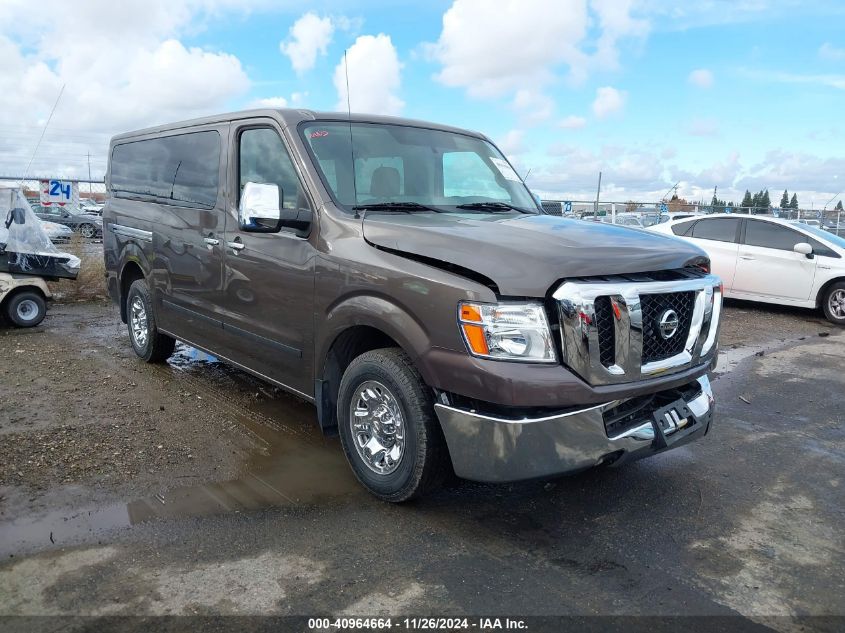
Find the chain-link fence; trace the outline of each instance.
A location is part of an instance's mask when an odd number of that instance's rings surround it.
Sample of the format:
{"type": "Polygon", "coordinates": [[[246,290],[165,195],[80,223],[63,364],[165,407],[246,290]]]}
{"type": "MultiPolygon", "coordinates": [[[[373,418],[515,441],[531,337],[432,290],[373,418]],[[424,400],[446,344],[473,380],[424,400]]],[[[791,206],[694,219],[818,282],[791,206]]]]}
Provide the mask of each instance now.
{"type": "Polygon", "coordinates": [[[68,192],[67,199],[61,206],[71,205],[89,209],[99,207],[105,202],[106,190],[104,181],[72,180],[65,180],[48,177],[28,177],[24,179],[12,176],[0,176],[0,187],[22,187],[25,196],[29,201],[36,214],[55,204],[46,202],[52,189],[68,192]]]}
{"type": "Polygon", "coordinates": [[[652,202],[627,201],[623,202],[602,201],[552,200],[543,199],[541,204],[548,214],[605,222],[612,222],[632,226],[649,226],[671,218],[675,219],[682,215],[700,215],[716,213],[728,213],[752,215],[766,215],[779,218],[798,221],[823,228],[839,235],[845,235],[845,211],[834,209],[802,209],[767,207],[711,206],[675,200],[652,202]]]}
{"type": "MultiPolygon", "coordinates": [[[[609,222],[633,226],[648,226],[682,214],[696,215],[716,213],[727,213],[764,215],[803,222],[820,227],[840,235],[845,235],[845,212],[835,209],[808,209],[719,206],[704,205],[680,200],[652,201],[611,201],[563,200],[543,199],[542,205],[546,212],[552,215],[572,217],[590,220],[609,222]]],[[[12,176],[0,176],[0,185],[22,185],[26,196],[34,207],[41,205],[42,193],[46,184],[58,180],[47,176],[21,178],[12,176]]],[[[84,206],[94,204],[101,205],[105,200],[106,190],[104,180],[76,180],[70,181],[78,194],[79,204],[84,206]]]]}

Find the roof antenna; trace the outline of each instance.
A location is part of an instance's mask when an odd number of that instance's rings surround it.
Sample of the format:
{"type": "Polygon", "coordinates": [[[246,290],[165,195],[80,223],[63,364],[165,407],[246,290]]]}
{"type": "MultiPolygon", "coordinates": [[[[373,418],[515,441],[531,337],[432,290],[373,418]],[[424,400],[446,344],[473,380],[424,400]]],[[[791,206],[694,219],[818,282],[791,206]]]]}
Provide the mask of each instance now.
{"type": "MultiPolygon", "coordinates": [[[[347,50],[344,50],[344,65],[347,94],[348,127],[349,133],[351,164],[353,184],[353,195],[354,195],[353,210],[358,204],[355,165],[355,158],[353,140],[351,114],[351,104],[349,84],[348,65],[348,61],[347,50]]],[[[355,218],[364,218],[355,211],[355,218]]]]}
{"type": "Polygon", "coordinates": [[[29,173],[29,170],[34,160],[38,150],[46,132],[50,122],[65,88],[65,84],[63,84],[52,108],[32,155],[20,181],[19,186],[22,186],[29,173]]]}

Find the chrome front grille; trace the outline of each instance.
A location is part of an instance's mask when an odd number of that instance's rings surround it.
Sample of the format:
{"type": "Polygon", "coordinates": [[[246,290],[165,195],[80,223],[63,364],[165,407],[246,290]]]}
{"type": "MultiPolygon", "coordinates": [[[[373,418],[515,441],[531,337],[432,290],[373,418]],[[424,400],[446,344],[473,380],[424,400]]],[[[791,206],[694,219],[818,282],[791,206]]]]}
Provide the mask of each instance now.
{"type": "Polygon", "coordinates": [[[646,294],[641,296],[643,327],[643,344],[642,357],[643,363],[647,363],[667,359],[682,352],[691,326],[694,309],[695,293],[691,291],[681,292],[653,294],[646,294]],[[666,338],[660,333],[659,322],[661,316],[668,310],[673,310],[678,316],[678,331],[671,338],[666,338]]]}
{"type": "Polygon", "coordinates": [[[675,280],[655,281],[639,275],[635,282],[624,279],[582,279],[564,282],[553,294],[558,306],[562,349],[564,363],[592,385],[628,382],[683,370],[712,357],[716,346],[722,300],[719,277],[679,271],[675,280]]]}
{"type": "Polygon", "coordinates": [[[609,367],[615,364],[615,339],[614,316],[613,306],[608,296],[601,296],[596,298],[595,303],[595,314],[596,312],[595,324],[597,329],[600,361],[603,366],[609,367]]]}

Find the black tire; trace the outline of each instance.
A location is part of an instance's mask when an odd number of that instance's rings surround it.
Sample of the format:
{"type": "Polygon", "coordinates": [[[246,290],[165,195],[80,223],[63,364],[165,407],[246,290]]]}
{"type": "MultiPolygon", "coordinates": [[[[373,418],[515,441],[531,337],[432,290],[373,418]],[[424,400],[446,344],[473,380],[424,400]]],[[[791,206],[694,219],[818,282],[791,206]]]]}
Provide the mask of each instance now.
{"type": "Polygon", "coordinates": [[[97,230],[95,226],[91,224],[86,224],[79,225],[79,232],[81,236],[87,239],[91,239],[96,236],[97,230]]]}
{"type": "Polygon", "coordinates": [[[841,326],[845,326],[845,304],[842,303],[845,301],[845,281],[840,281],[832,284],[826,291],[822,299],[822,306],[825,317],[833,324],[841,326]]]}
{"type": "Polygon", "coordinates": [[[433,393],[425,384],[407,354],[396,348],[386,348],[367,352],[353,360],[342,377],[338,397],[337,412],[339,433],[345,454],[358,480],[374,495],[388,502],[403,502],[419,496],[439,486],[451,471],[447,447],[433,408],[433,393]],[[359,452],[358,443],[351,426],[353,397],[358,401],[358,389],[368,382],[375,382],[387,389],[401,412],[404,431],[404,447],[394,471],[385,474],[379,473],[372,469],[359,452]]]}
{"type": "Polygon", "coordinates": [[[22,291],[15,294],[6,301],[4,312],[5,316],[10,322],[18,327],[24,328],[37,326],[42,322],[46,315],[47,308],[45,299],[41,293],[36,291],[22,291]]]}
{"type": "Polygon", "coordinates": [[[163,362],[172,355],[175,347],[175,340],[171,337],[158,331],[150,293],[144,280],[138,279],[131,284],[126,300],[127,325],[129,332],[130,341],[136,354],[148,363],[158,363],[163,362]],[[136,334],[136,324],[139,328],[136,334]]]}

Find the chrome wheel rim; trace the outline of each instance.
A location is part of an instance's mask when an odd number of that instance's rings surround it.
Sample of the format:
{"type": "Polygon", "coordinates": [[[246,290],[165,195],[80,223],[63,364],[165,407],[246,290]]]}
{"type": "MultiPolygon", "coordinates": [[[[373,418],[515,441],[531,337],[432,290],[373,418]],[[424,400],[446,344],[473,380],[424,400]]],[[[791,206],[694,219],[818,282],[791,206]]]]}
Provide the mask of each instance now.
{"type": "Polygon", "coordinates": [[[30,299],[25,299],[17,305],[16,314],[21,321],[28,322],[34,321],[37,317],[39,313],[39,309],[37,303],[30,299]]]}
{"type": "Polygon", "coordinates": [[[834,317],[838,319],[845,319],[845,289],[838,289],[832,293],[829,299],[829,310],[834,317]]]}
{"type": "Polygon", "coordinates": [[[137,346],[143,348],[146,344],[148,336],[148,328],[147,316],[144,304],[140,297],[137,296],[132,299],[130,306],[130,316],[129,320],[130,328],[130,332],[137,346]]]}
{"type": "Polygon", "coordinates": [[[82,226],[80,231],[82,236],[86,238],[90,238],[94,236],[96,230],[92,226],[88,225],[82,226]]]}
{"type": "Polygon", "coordinates": [[[353,441],[357,452],[364,464],[372,471],[381,475],[386,475],[395,471],[400,465],[405,450],[405,435],[404,422],[400,405],[392,393],[379,381],[366,381],[356,388],[350,406],[349,418],[353,441]]]}

